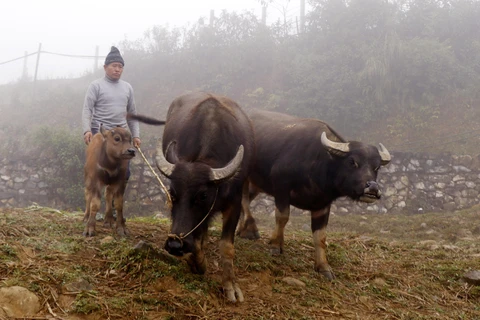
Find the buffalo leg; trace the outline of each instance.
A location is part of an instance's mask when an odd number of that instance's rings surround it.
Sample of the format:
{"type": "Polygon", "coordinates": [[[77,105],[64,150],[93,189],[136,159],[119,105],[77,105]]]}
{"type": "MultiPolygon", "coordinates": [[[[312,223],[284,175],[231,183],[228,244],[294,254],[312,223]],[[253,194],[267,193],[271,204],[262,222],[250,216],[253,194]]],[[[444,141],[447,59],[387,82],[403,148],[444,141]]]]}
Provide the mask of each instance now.
{"type": "Polygon", "coordinates": [[[86,209],[86,211],[89,210],[89,215],[83,234],[85,236],[95,236],[96,232],[95,228],[96,222],[96,215],[99,210],[101,203],[100,192],[98,191],[94,191],[88,196],[86,197],[90,197],[89,209],[86,209]]]}
{"type": "Polygon", "coordinates": [[[229,301],[234,302],[243,302],[244,300],[243,294],[235,279],[233,263],[234,255],[235,255],[234,242],[235,231],[237,226],[240,214],[240,203],[241,199],[237,199],[229,208],[222,212],[223,223],[221,239],[219,243],[219,246],[221,258],[221,263],[223,270],[223,290],[229,301]]]}
{"type": "Polygon", "coordinates": [[[333,272],[327,260],[326,253],[326,228],[328,223],[330,210],[330,205],[324,209],[311,212],[311,226],[315,251],[315,266],[314,264],[315,271],[319,272],[329,280],[333,280],[334,276],[333,272]]]}
{"type": "MultiPolygon", "coordinates": [[[[128,233],[127,228],[126,230],[125,220],[123,216],[124,193],[125,187],[124,185],[120,186],[119,186],[115,193],[114,203],[117,214],[116,221],[116,230],[117,234],[123,237],[127,235],[128,233]]],[[[112,214],[112,218],[113,220],[113,216],[112,214]]]]}
{"type": "Polygon", "coordinates": [[[250,185],[248,181],[245,181],[243,188],[242,195],[242,212],[239,224],[237,235],[243,238],[254,240],[260,238],[257,226],[254,218],[251,212],[250,208],[250,204],[259,193],[259,191],[255,186],[250,185]]]}
{"type": "Polygon", "coordinates": [[[207,266],[205,254],[205,248],[208,237],[208,229],[204,229],[202,233],[202,239],[194,239],[194,244],[193,253],[188,257],[187,262],[190,267],[192,273],[199,274],[203,274],[206,272],[207,266]]]}
{"type": "Polygon", "coordinates": [[[280,200],[277,198],[275,198],[275,207],[276,205],[275,213],[275,217],[276,225],[270,241],[272,254],[279,254],[283,253],[284,239],[284,233],[285,225],[289,222],[290,208],[288,201],[288,199],[285,203],[285,199],[280,200]]]}
{"type": "MultiPolygon", "coordinates": [[[[115,218],[113,216],[113,207],[112,202],[114,195],[114,189],[113,185],[107,185],[105,189],[105,213],[104,222],[103,226],[105,227],[112,228],[115,222],[115,218]]],[[[116,201],[115,204],[116,206],[116,201]]]]}
{"type": "Polygon", "coordinates": [[[84,223],[88,222],[90,215],[90,204],[92,199],[92,195],[88,188],[85,188],[84,195],[85,193],[85,203],[86,201],[85,207],[85,211],[83,221],[84,223]]]}

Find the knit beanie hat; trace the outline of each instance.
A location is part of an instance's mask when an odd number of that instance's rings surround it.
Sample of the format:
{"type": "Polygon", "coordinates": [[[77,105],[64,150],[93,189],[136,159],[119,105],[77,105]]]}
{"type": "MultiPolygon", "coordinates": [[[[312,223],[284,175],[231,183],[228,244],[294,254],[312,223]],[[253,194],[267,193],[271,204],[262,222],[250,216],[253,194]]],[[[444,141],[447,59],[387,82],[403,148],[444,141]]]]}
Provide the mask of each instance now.
{"type": "Polygon", "coordinates": [[[105,65],[109,65],[110,63],[117,62],[122,63],[120,64],[124,65],[124,61],[118,49],[114,46],[112,46],[110,51],[105,60],[105,65]]]}

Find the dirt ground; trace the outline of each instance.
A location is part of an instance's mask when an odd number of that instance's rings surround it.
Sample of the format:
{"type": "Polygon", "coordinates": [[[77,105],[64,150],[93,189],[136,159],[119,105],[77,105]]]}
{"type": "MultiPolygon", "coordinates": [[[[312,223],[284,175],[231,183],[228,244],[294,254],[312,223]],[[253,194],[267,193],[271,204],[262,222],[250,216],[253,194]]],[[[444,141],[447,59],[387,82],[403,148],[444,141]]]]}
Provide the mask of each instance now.
{"type": "Polygon", "coordinates": [[[308,216],[293,216],[286,229],[285,253],[279,256],[270,255],[268,241],[275,220],[267,215],[257,215],[261,239],[254,241],[237,238],[235,263],[237,279],[245,297],[245,302],[234,304],[227,302],[221,291],[221,272],[217,246],[221,223],[217,219],[211,227],[207,254],[208,270],[204,276],[191,274],[185,262],[171,257],[162,249],[169,226],[169,219],[135,218],[126,220],[131,236],[121,239],[97,222],[97,237],[83,238],[82,212],[65,212],[36,206],[16,209],[0,209],[0,287],[22,286],[37,294],[42,304],[42,311],[32,319],[287,319],[480,319],[480,287],[466,283],[462,278],[466,272],[480,269],[480,207],[453,213],[432,213],[417,215],[332,215],[328,229],[328,247],[327,256],[336,276],[334,281],[328,282],[313,270],[313,247],[308,216]],[[152,250],[140,251],[133,248],[141,240],[152,246],[152,250]]]}

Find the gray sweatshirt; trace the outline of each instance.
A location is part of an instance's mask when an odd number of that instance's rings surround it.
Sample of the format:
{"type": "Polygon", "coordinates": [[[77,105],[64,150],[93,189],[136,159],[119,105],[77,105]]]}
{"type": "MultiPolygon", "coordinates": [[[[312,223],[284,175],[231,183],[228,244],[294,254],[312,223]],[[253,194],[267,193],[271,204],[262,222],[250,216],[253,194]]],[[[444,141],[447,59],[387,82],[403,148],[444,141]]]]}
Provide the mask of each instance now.
{"type": "MultiPolygon", "coordinates": [[[[134,98],[134,94],[132,86],[128,83],[122,80],[115,81],[106,77],[93,81],[88,88],[85,98],[82,116],[82,123],[83,133],[94,130],[99,130],[101,124],[107,128],[112,128],[118,126],[127,128],[126,112],[128,112],[136,114],[136,108],[134,98]]],[[[137,120],[129,120],[128,125],[133,137],[139,137],[139,125],[137,120]]]]}

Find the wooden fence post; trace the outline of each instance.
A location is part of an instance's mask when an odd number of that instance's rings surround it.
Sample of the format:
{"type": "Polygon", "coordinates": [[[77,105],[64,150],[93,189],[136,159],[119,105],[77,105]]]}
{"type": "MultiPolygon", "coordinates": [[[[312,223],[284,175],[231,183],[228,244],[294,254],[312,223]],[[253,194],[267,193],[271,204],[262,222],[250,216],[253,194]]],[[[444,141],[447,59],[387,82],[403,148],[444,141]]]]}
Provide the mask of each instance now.
{"type": "Polygon", "coordinates": [[[96,46],[95,55],[93,70],[93,74],[94,73],[96,72],[98,68],[99,52],[99,47],[98,45],[96,46]]]}
{"type": "Polygon", "coordinates": [[[212,9],[210,12],[210,27],[214,26],[213,25],[214,20],[215,18],[214,14],[214,10],[212,9]]]}
{"type": "Polygon", "coordinates": [[[26,50],[24,53],[24,62],[23,67],[22,78],[21,76],[22,81],[27,81],[28,77],[27,63],[28,61],[28,53],[26,50]]]}
{"type": "Polygon", "coordinates": [[[41,51],[42,45],[43,44],[39,43],[39,48],[38,48],[36,64],[34,78],[34,82],[36,82],[37,78],[39,63],[41,51]]]}
{"type": "Polygon", "coordinates": [[[265,25],[266,25],[266,19],[267,11],[267,7],[265,4],[262,8],[262,24],[265,25]]]}
{"type": "Polygon", "coordinates": [[[300,33],[304,33],[305,31],[305,0],[301,0],[300,7],[300,33]]]}

